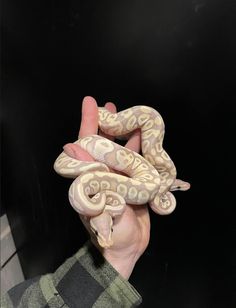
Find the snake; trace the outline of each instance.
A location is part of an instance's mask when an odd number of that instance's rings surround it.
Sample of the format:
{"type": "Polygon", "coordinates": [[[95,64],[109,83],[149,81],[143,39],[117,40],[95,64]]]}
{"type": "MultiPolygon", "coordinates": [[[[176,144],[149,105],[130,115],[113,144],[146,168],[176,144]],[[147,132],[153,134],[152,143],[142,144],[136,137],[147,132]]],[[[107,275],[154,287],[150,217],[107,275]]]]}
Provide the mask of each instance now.
{"type": "Polygon", "coordinates": [[[95,235],[100,246],[104,248],[112,247],[113,243],[112,237],[114,217],[121,215],[125,210],[126,204],[140,205],[148,203],[153,211],[158,214],[163,215],[169,214],[173,212],[176,206],[176,200],[172,192],[178,190],[186,191],[191,187],[189,183],[176,178],[177,174],[176,168],[172,160],[163,147],[163,142],[165,131],[165,127],[164,122],[159,112],[150,106],[138,105],[129,108],[116,113],[112,113],[103,107],[98,107],[98,124],[101,131],[111,136],[119,138],[124,138],[137,129],[141,129],[141,154],[135,152],[99,135],[92,135],[78,139],[74,143],[78,145],[92,156],[95,161],[91,162],[81,161],[71,157],[63,151],[58,157],[54,164],[54,168],[57,173],[62,176],[75,179],[69,189],[69,199],[70,203],[75,210],[84,217],[89,218],[90,228],[95,235]]]}

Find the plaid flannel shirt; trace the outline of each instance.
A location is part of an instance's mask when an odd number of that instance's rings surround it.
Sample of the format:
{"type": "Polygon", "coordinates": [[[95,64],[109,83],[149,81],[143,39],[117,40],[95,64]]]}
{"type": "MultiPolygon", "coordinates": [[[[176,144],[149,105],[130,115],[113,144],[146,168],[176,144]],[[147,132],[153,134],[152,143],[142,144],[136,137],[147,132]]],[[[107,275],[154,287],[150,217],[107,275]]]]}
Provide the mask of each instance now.
{"type": "Polygon", "coordinates": [[[42,307],[66,307],[75,308],[80,307],[84,308],[91,307],[95,308],[118,307],[133,307],[138,306],[141,302],[141,297],[128,281],[121,277],[117,271],[107,262],[96,248],[88,241],[75,255],[68,259],[52,274],[48,274],[25,281],[16,286],[7,292],[1,300],[1,307],[27,307],[31,308],[42,307]]]}

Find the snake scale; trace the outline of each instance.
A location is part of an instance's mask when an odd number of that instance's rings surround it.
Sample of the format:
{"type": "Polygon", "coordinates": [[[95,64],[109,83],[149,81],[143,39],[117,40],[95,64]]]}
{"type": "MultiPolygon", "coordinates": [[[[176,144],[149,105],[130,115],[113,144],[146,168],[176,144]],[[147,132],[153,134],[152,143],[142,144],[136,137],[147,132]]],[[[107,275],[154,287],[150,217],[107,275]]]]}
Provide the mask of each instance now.
{"type": "Polygon", "coordinates": [[[135,106],[114,114],[99,106],[99,126],[100,130],[112,136],[118,137],[123,136],[139,128],[141,129],[141,143],[142,155],[134,152],[118,144],[98,135],[93,135],[78,139],[75,143],[88,152],[95,160],[94,162],[88,162],[80,161],[70,157],[64,151],[59,155],[54,164],[55,171],[62,176],[66,177],[75,178],[69,189],[69,199],[72,206],[77,212],[87,217],[91,217],[90,222],[91,230],[94,232],[101,247],[109,247],[113,244],[112,237],[112,232],[113,218],[123,213],[126,203],[138,205],[148,203],[154,212],[162,215],[169,214],[175,209],[176,201],[174,196],[170,191],[179,190],[189,190],[190,184],[176,178],[176,169],[172,160],[163,148],[163,142],[165,130],[164,122],[160,114],[153,108],[146,106],[135,106]],[[112,169],[121,173],[110,172],[112,169]]]}

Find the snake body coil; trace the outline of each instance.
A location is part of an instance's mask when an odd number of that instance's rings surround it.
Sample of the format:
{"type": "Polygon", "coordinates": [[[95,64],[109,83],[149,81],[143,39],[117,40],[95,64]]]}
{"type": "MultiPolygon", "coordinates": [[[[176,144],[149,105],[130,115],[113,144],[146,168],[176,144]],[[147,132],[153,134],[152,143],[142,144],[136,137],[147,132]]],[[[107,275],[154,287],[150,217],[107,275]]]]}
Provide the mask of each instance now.
{"type": "Polygon", "coordinates": [[[71,204],[76,211],[83,215],[91,217],[90,222],[91,228],[97,236],[99,244],[103,247],[108,247],[112,245],[111,228],[112,230],[112,216],[121,215],[125,208],[125,204],[144,204],[148,202],[151,208],[158,214],[169,214],[175,209],[176,203],[174,196],[170,191],[175,190],[188,190],[189,184],[180,180],[176,180],[176,169],[173,162],[163,148],[164,131],[165,129],[163,120],[161,116],[157,111],[150,107],[144,106],[136,106],[114,114],[103,108],[99,108],[99,129],[112,136],[123,136],[139,128],[141,129],[141,140],[142,156],[107,139],[97,135],[94,135],[79,139],[75,143],[88,152],[95,160],[95,162],[85,162],[79,161],[70,157],[63,151],[55,161],[54,168],[61,176],[76,178],[69,189],[69,199],[71,204]],[[109,167],[124,174],[111,173],[109,167]]]}

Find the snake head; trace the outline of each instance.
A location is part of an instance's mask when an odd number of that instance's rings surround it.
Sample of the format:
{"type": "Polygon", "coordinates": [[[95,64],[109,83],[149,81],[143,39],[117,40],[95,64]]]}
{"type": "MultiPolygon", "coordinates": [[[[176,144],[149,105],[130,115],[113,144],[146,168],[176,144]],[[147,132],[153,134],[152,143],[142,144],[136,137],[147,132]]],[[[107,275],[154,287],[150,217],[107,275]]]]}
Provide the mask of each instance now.
{"type": "Polygon", "coordinates": [[[190,189],[190,183],[183,181],[179,179],[176,179],[172,185],[170,189],[170,191],[175,191],[179,190],[181,191],[185,191],[189,189],[190,189]]]}
{"type": "Polygon", "coordinates": [[[103,213],[97,216],[90,219],[90,226],[92,231],[95,235],[100,246],[104,248],[108,248],[113,245],[112,235],[113,229],[112,230],[113,222],[112,218],[108,212],[103,212],[103,213]]]}

